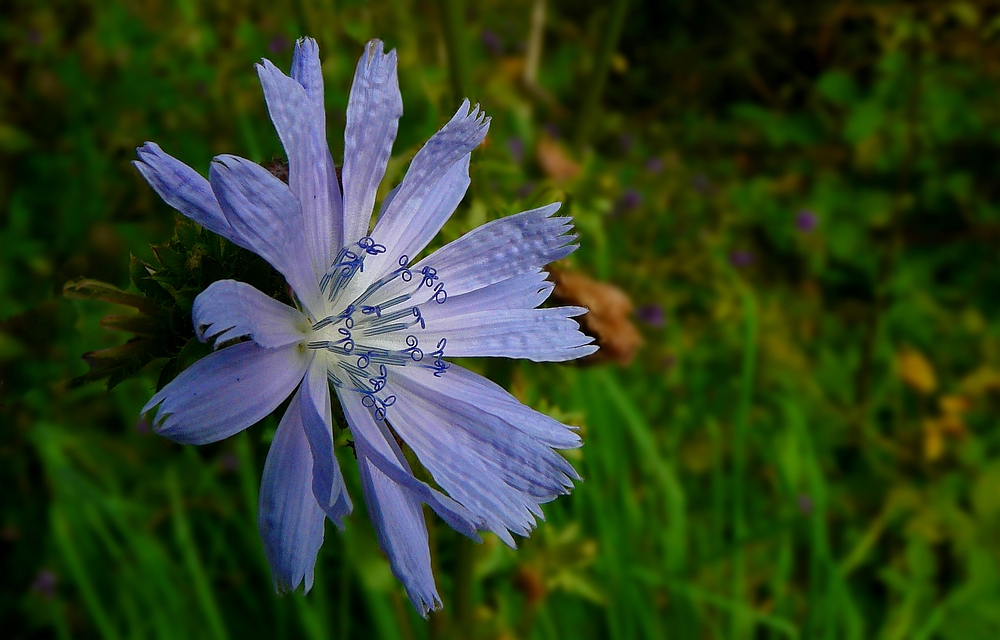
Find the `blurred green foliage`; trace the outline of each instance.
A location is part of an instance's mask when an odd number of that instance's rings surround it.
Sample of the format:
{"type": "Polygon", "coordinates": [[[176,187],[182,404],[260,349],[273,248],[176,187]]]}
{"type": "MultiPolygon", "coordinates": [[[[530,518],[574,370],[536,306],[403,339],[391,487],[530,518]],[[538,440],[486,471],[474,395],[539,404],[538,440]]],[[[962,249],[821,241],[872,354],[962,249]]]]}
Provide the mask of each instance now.
{"type": "MultiPolygon", "coordinates": [[[[999,175],[1000,5],[991,1],[930,3],[631,0],[616,47],[612,26],[620,0],[482,0],[449,17],[431,0],[233,0],[222,3],[65,0],[47,3],[11,0],[0,23],[0,551],[4,573],[0,613],[7,638],[204,638],[939,638],[968,640],[1000,637],[1000,363],[999,175]],[[465,86],[494,118],[487,144],[473,156],[473,187],[440,242],[487,221],[553,199],[565,199],[581,233],[582,249],[565,266],[617,284],[639,305],[645,347],[626,368],[473,362],[532,406],[582,427],[587,446],[568,454],[586,480],[546,510],[549,519],[513,553],[490,536],[473,551],[472,615],[455,616],[463,544],[431,518],[438,582],[447,608],[426,624],[412,611],[391,575],[361,507],[342,534],[329,527],[311,594],[275,597],[256,528],[257,485],[274,418],[228,441],[195,450],[152,436],[137,414],[157,382],[163,358],[113,389],[68,383],[88,371],[79,354],[122,345],[123,337],[100,327],[102,316],[136,313],[125,306],[62,297],[63,284],[83,276],[128,287],[131,251],[146,264],[164,263],[148,246],[171,241],[175,218],[128,163],[146,139],[204,172],[213,154],[231,152],[263,162],[281,154],[251,64],[264,55],[287,69],[295,36],[314,35],[322,48],[331,148],[338,158],[350,79],[365,40],[378,36],[397,49],[405,113],[382,195],[403,176],[408,159],[457,107],[453,86],[465,86]],[[462,46],[465,71],[448,71],[453,48],[462,46]],[[595,111],[580,109],[602,85],[595,111]]],[[[354,497],[361,493],[349,448],[339,448],[354,497]]],[[[150,327],[134,320],[111,321],[112,328],[150,327]]],[[[166,283],[187,296],[200,283],[166,283]]]]}

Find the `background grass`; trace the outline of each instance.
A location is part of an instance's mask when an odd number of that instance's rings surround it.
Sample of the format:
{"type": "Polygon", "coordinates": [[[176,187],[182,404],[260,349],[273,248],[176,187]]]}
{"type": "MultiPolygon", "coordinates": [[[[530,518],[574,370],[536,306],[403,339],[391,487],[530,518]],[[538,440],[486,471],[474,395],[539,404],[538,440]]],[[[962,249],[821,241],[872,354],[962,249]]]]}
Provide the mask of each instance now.
{"type": "MultiPolygon", "coordinates": [[[[0,2],[0,559],[0,621],[12,638],[929,638],[1000,638],[1000,401],[999,191],[1000,6],[993,1],[932,3],[633,0],[444,1],[384,0],[0,2]],[[216,446],[180,447],[151,434],[137,414],[156,382],[158,363],[108,393],[99,383],[71,389],[66,381],[86,371],[79,354],[123,341],[98,323],[121,307],[61,297],[63,283],[81,274],[127,286],[129,251],[144,259],[173,233],[174,218],[129,164],[136,146],[149,139],[203,172],[214,154],[228,152],[263,161],[281,154],[251,64],[264,56],[287,69],[295,36],[315,35],[322,50],[331,147],[338,158],[350,79],[366,39],[377,36],[397,51],[405,111],[383,193],[401,178],[410,157],[456,108],[459,91],[480,102],[494,118],[488,142],[474,155],[472,188],[440,242],[492,219],[560,198],[577,221],[582,247],[565,266],[622,287],[639,307],[645,345],[631,365],[584,368],[526,363],[473,363],[530,405],[582,428],[587,446],[568,454],[585,479],[572,494],[546,507],[547,521],[513,553],[492,537],[469,549],[440,522],[429,517],[444,611],[425,622],[415,615],[379,551],[364,509],[357,509],[344,533],[329,527],[310,595],[274,596],[256,525],[257,489],[274,418],[216,446]],[[463,553],[472,553],[474,586],[468,613],[455,613],[463,553]]],[[[355,501],[361,490],[349,448],[339,449],[355,501]]]]}

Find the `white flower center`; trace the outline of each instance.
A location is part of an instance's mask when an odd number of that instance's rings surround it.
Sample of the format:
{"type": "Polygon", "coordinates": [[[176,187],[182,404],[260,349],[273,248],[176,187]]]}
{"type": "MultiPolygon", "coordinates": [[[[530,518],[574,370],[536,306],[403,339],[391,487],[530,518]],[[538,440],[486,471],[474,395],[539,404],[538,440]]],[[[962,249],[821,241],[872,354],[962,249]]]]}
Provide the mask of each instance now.
{"type": "Polygon", "coordinates": [[[336,386],[361,393],[363,403],[377,420],[385,419],[387,408],[396,402],[394,396],[382,394],[389,366],[419,365],[432,369],[436,377],[442,376],[450,366],[443,359],[447,340],[441,337],[433,351],[424,353],[416,333],[427,328],[418,304],[432,302],[443,304],[447,299],[447,293],[434,268],[428,266],[415,273],[408,268],[409,256],[400,256],[397,267],[368,284],[358,274],[363,273],[365,258],[386,253],[386,248],[367,236],[343,249],[319,284],[325,298],[327,315],[313,324],[308,348],[319,351],[317,357],[326,357],[329,381],[336,386]]]}

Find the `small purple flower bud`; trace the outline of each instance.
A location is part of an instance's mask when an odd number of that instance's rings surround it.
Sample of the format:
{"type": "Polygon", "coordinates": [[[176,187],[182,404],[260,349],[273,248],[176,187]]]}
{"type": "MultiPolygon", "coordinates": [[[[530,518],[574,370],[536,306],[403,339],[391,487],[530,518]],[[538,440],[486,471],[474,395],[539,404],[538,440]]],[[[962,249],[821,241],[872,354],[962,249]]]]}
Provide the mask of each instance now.
{"type": "Polygon", "coordinates": [[[151,423],[144,417],[140,417],[140,419],[136,422],[135,427],[136,432],[144,435],[150,433],[151,429],[151,423]]]}
{"type": "Polygon", "coordinates": [[[617,204],[617,213],[621,213],[633,210],[639,206],[642,202],[642,196],[640,192],[635,189],[630,188],[623,193],[617,204]]]}
{"type": "Polygon", "coordinates": [[[637,308],[635,313],[637,318],[645,324],[655,327],[663,327],[665,320],[665,315],[662,306],[655,304],[647,304],[637,308]]]}
{"type": "Polygon", "coordinates": [[[55,573],[47,569],[41,569],[37,575],[31,586],[31,590],[47,600],[51,600],[55,598],[58,579],[55,573]]]}
{"type": "Polygon", "coordinates": [[[798,230],[803,233],[809,233],[813,231],[818,224],[818,216],[813,212],[809,210],[800,210],[796,215],[796,219],[795,223],[798,230]]]}
{"type": "Polygon", "coordinates": [[[621,148],[624,153],[629,153],[632,149],[635,143],[635,139],[633,135],[626,133],[620,136],[619,141],[621,148]]]}
{"type": "Polygon", "coordinates": [[[553,123],[546,123],[543,127],[544,131],[553,139],[558,139],[561,133],[559,127],[553,123]]]}
{"type": "Polygon", "coordinates": [[[662,159],[658,157],[651,157],[646,161],[645,166],[646,171],[652,174],[659,174],[664,168],[664,163],[662,159]]]}
{"type": "Polygon", "coordinates": [[[697,192],[704,195],[710,192],[712,185],[708,178],[705,174],[697,174],[692,180],[692,188],[697,192]]]}
{"type": "Polygon", "coordinates": [[[26,37],[28,44],[35,46],[39,45],[42,41],[42,37],[41,33],[38,29],[32,28],[27,31],[26,37]]]}
{"type": "Polygon", "coordinates": [[[732,266],[739,268],[744,268],[753,264],[755,260],[755,256],[752,252],[745,250],[735,250],[729,255],[729,260],[732,266]]]}
{"type": "Polygon", "coordinates": [[[485,29],[481,34],[481,41],[486,49],[493,55],[498,57],[503,54],[504,47],[502,39],[496,32],[490,29],[485,29]]]}
{"type": "Polygon", "coordinates": [[[527,182],[519,188],[515,194],[518,199],[523,199],[527,197],[532,194],[535,188],[535,184],[532,182],[527,182]]]}
{"type": "Polygon", "coordinates": [[[239,458],[233,451],[226,451],[219,456],[219,464],[222,471],[228,473],[234,472],[239,468],[240,462],[239,458]]]}
{"type": "Polygon", "coordinates": [[[811,513],[813,509],[814,505],[812,499],[808,495],[804,494],[800,494],[798,497],[797,502],[798,507],[801,513],[807,515],[811,513]]]}
{"type": "Polygon", "coordinates": [[[515,162],[519,164],[523,161],[525,148],[524,147],[524,142],[518,137],[513,137],[508,139],[507,144],[508,150],[515,162]]]}
{"type": "Polygon", "coordinates": [[[272,54],[277,54],[285,51],[290,48],[291,42],[288,37],[281,35],[276,35],[269,40],[268,49],[272,54]]]}

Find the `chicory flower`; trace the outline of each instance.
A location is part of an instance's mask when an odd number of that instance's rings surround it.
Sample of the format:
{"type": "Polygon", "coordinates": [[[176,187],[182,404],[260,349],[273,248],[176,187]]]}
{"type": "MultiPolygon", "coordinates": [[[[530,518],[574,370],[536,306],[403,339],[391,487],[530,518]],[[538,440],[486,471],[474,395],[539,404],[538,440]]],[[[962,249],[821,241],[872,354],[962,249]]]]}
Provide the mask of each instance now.
{"type": "Polygon", "coordinates": [[[337,394],[353,438],[366,505],[391,568],[421,615],[442,605],[433,578],[422,504],[427,504],[454,529],[476,540],[480,531],[491,531],[513,547],[513,534],[527,536],[541,513],[540,505],[568,492],[578,475],[555,450],[580,446],[580,438],[571,428],[527,407],[489,380],[448,361],[449,357],[492,356],[563,362],[597,350],[572,318],[586,312],[580,307],[538,308],[553,290],[543,267],[576,249],[570,218],[555,216],[559,203],[493,221],[413,263],[458,206],[469,185],[470,154],[486,137],[490,119],[467,103],[415,156],[402,182],[383,201],[374,228],[369,230],[378,187],[385,173],[402,110],[394,50],[385,55],[381,41],[370,41],[357,67],[347,109],[342,189],[327,142],[322,72],[315,40],[297,42],[289,77],[265,59],[257,68],[271,118],[289,159],[288,184],[251,161],[227,154],[213,159],[207,180],[151,142],[138,149],[137,169],[167,203],[202,226],[261,256],[284,276],[294,294],[294,308],[234,279],[215,282],[195,299],[192,318],[198,339],[214,342],[215,351],[178,375],[147,403],[156,432],[179,443],[206,444],[231,436],[267,416],[292,395],[266,459],[259,501],[259,528],[278,591],[311,587],[316,556],[323,541],[325,517],[341,528],[352,507],[334,451],[331,389],[337,394]],[[415,477],[395,437],[406,443],[448,496],[415,477]]]}

